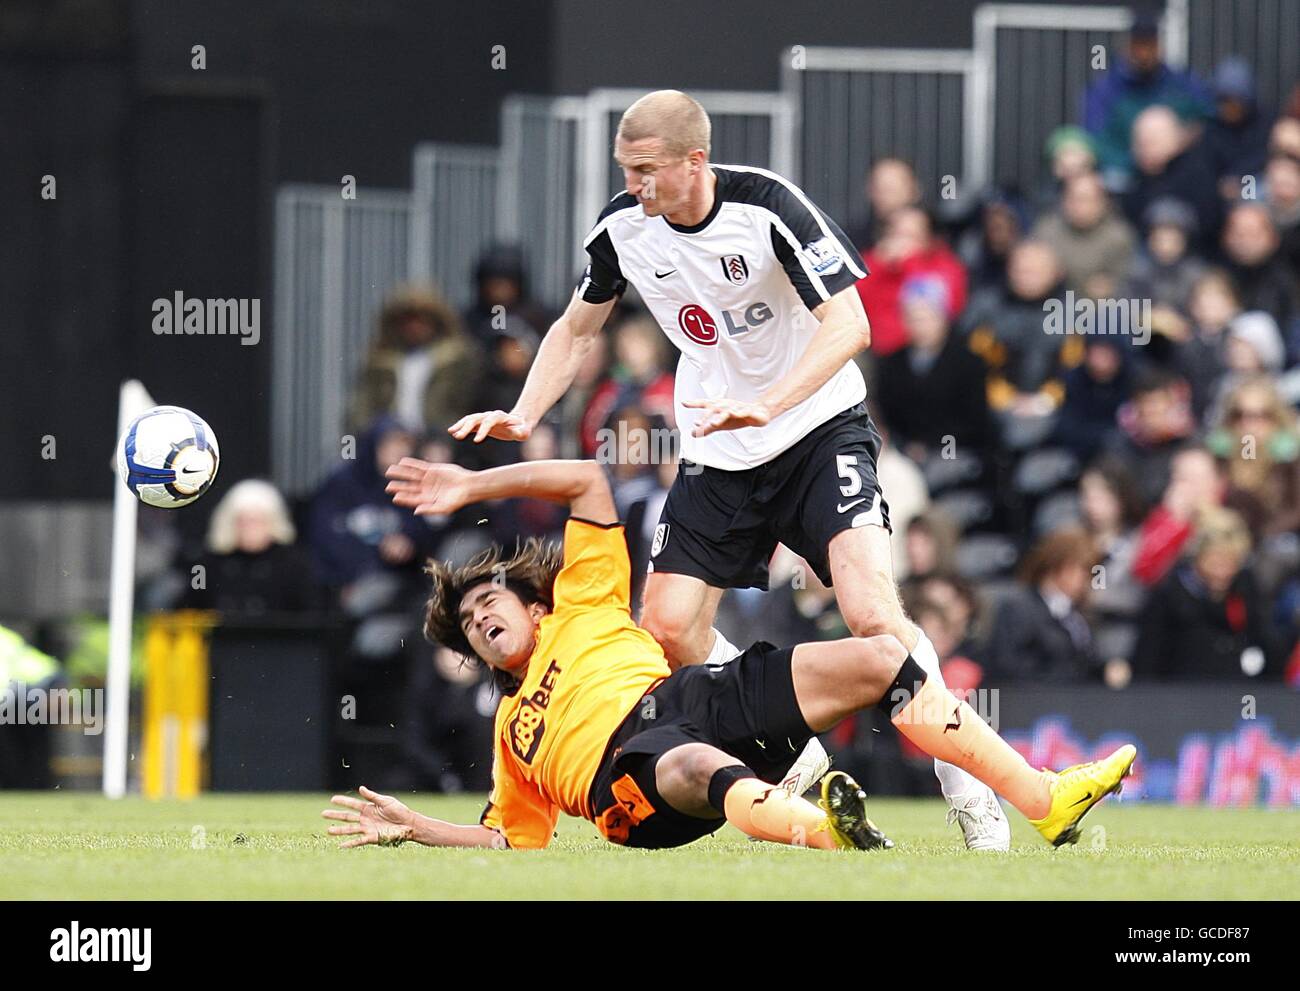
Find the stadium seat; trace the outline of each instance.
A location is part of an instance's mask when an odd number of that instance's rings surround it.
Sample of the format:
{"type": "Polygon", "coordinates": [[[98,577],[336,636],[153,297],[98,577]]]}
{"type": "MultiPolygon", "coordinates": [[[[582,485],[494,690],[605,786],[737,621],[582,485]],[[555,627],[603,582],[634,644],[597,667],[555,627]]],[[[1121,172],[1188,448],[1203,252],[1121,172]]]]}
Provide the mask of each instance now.
{"type": "Polygon", "coordinates": [[[1016,542],[1008,537],[995,534],[974,534],[963,539],[958,545],[956,551],[956,565],[959,572],[968,579],[981,580],[1010,573],[1019,556],[1019,548],[1016,542]]]}
{"type": "Polygon", "coordinates": [[[993,518],[993,504],[989,496],[979,491],[966,489],[948,492],[933,500],[932,506],[947,514],[962,532],[986,523],[993,518]]]}
{"type": "Polygon", "coordinates": [[[1043,496],[1076,479],[1080,468],[1077,456],[1065,448],[1054,447],[1035,450],[1023,455],[1014,472],[1013,483],[1017,491],[1029,497],[1043,496]]]}
{"type": "Polygon", "coordinates": [[[1032,527],[1034,535],[1041,537],[1065,526],[1077,523],[1080,519],[1079,502],[1077,494],[1073,489],[1057,492],[1040,501],[1034,512],[1032,527]]]}
{"type": "Polygon", "coordinates": [[[1056,416],[1027,416],[1005,415],[1002,420],[1003,441],[1006,448],[1013,451],[1021,451],[1037,447],[1045,442],[1055,426],[1056,416]]]}
{"type": "Polygon", "coordinates": [[[984,579],[979,586],[979,595],[981,603],[980,613],[985,617],[991,617],[995,615],[1003,602],[1013,594],[1019,585],[1014,579],[1008,576],[999,577],[996,576],[984,579]]]}
{"type": "Polygon", "coordinates": [[[983,470],[983,461],[979,456],[969,452],[964,452],[961,457],[946,459],[936,455],[929,457],[921,467],[927,485],[932,497],[974,481],[979,478],[983,470]]]}

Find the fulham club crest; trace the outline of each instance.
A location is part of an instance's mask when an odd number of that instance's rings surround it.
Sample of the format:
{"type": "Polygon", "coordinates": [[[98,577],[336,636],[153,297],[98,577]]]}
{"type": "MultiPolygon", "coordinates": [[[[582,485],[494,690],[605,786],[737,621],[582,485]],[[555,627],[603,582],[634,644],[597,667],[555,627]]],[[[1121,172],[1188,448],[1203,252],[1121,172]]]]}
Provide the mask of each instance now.
{"type": "Polygon", "coordinates": [[[730,254],[721,257],[720,262],[725,275],[729,282],[735,285],[744,285],[748,280],[749,272],[747,264],[742,254],[730,254]]]}
{"type": "Polygon", "coordinates": [[[661,523],[657,525],[653,538],[651,550],[651,557],[657,557],[666,543],[670,524],[661,523]]]}

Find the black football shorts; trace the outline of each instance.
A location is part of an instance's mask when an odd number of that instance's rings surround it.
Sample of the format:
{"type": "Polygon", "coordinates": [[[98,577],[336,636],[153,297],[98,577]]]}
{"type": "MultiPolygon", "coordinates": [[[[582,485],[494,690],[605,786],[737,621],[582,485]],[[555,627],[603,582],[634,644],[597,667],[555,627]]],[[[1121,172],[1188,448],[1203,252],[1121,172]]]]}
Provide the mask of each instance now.
{"type": "Polygon", "coordinates": [[[824,584],[831,585],[828,550],[831,539],[843,530],[871,524],[890,529],[888,508],[877,479],[876,466],[882,442],[864,404],[859,404],[828,420],[768,463],[750,469],[731,471],[683,462],[668,495],[652,542],[650,571],[691,575],[717,588],[768,587],[768,563],[779,541],[806,560],[824,584]]]}
{"type": "Polygon", "coordinates": [[[699,819],[672,808],[658,793],[655,775],[659,758],[679,745],[701,742],[714,746],[751,768],[762,779],[779,785],[813,733],[804,720],[797,703],[791,669],[793,648],[780,649],[759,641],[726,664],[684,666],[652,688],[611,737],[590,790],[589,803],[600,831],[611,841],[628,847],[663,848],[679,846],[715,832],[726,819],[699,819]]]}

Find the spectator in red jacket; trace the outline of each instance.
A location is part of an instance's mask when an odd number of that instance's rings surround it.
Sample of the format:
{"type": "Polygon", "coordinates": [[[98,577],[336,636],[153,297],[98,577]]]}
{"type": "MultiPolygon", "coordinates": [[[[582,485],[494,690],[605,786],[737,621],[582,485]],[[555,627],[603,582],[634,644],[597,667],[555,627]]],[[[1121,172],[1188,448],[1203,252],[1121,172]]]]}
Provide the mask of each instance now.
{"type": "Polygon", "coordinates": [[[1172,460],[1169,482],[1159,503],[1148,515],[1142,524],[1132,572],[1145,586],[1154,586],[1170,571],[1193,532],[1195,520],[1202,511],[1222,504],[1227,488],[1227,482],[1213,454],[1203,447],[1193,446],[1179,451],[1172,460]]]}
{"type": "Polygon", "coordinates": [[[864,257],[870,274],[858,283],[858,290],[872,326],[872,351],[879,357],[887,356],[907,344],[907,332],[901,305],[901,293],[904,283],[919,276],[935,276],[943,282],[947,290],[948,319],[953,319],[965,308],[967,294],[967,272],[958,257],[934,235],[931,219],[925,211],[917,207],[907,207],[894,213],[888,222],[885,235],[864,257]]]}

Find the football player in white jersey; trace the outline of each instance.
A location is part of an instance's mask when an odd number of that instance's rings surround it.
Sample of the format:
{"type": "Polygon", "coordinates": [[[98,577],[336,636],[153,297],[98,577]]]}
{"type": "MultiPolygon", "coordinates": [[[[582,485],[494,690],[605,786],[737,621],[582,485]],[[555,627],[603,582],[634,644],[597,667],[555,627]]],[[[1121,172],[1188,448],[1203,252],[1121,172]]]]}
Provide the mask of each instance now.
{"type": "MultiPolygon", "coordinates": [[[[686,94],[671,90],[649,93],[626,110],[613,148],[626,185],[604,210],[584,243],[591,261],[566,310],[547,333],[514,409],[472,413],[449,428],[455,438],[523,440],[570,385],[618,297],[630,281],[680,354],[675,385],[675,409],[682,436],[681,465],[656,531],[640,624],[657,637],[671,664],[723,663],[739,652],[712,625],[722,594],[729,587],[767,587],[767,563],[779,541],[806,559],[824,583],[834,586],[842,615],[855,637],[893,634],[931,677],[941,678],[933,644],[904,614],[893,577],[887,508],[874,471],[881,441],[864,405],[867,387],[852,357],[870,344],[870,327],[855,285],[866,269],[849,240],[793,183],[764,169],[710,164],[710,123],[704,109],[686,94]]],[[[935,761],[942,790],[971,849],[1008,849],[1010,827],[992,790],[954,765],[935,761]]],[[[819,750],[798,760],[799,790],[810,784],[819,750]]]]}

